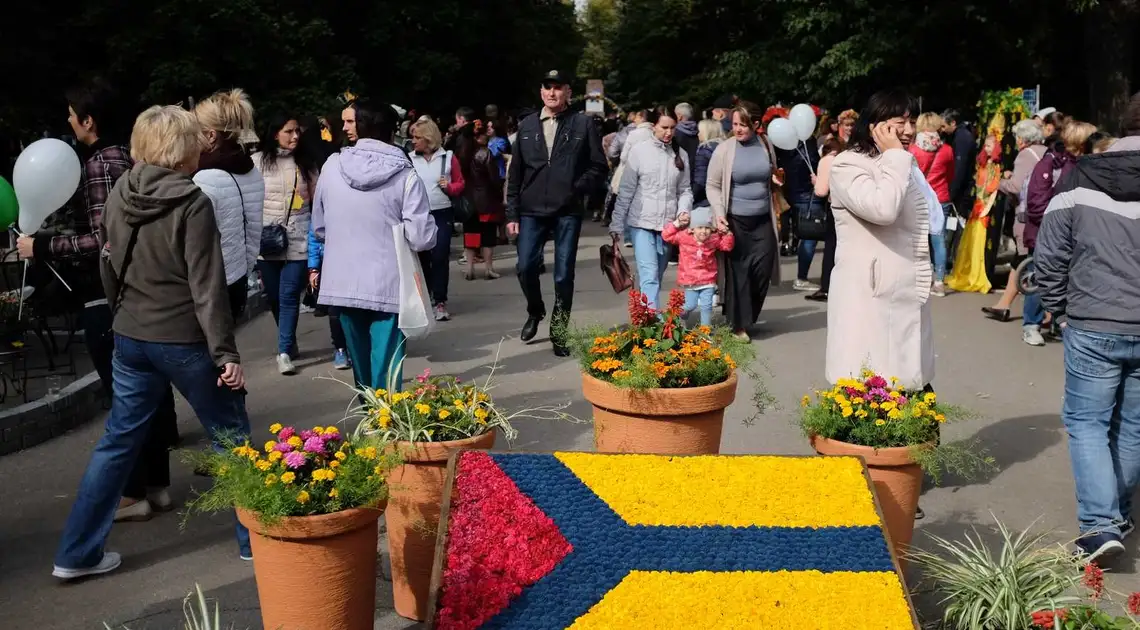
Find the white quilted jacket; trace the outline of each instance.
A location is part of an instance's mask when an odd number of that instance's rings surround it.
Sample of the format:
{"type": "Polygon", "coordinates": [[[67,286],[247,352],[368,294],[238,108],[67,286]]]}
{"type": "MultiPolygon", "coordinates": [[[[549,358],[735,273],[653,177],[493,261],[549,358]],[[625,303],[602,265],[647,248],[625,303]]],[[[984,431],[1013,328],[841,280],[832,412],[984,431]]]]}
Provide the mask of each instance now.
{"type": "Polygon", "coordinates": [[[260,171],[256,168],[245,174],[232,174],[220,169],[211,169],[200,171],[194,175],[193,180],[210,199],[214,207],[214,213],[221,239],[227,284],[232,284],[253,271],[259,254],[265,187],[260,171]]]}
{"type": "Polygon", "coordinates": [[[293,157],[289,155],[279,155],[276,161],[276,168],[268,170],[262,168],[261,152],[251,155],[255,166],[262,171],[264,185],[263,225],[277,224],[286,226],[288,242],[287,254],[283,256],[262,257],[267,260],[307,261],[308,234],[311,221],[311,201],[312,197],[304,178],[299,176],[293,157]],[[304,203],[300,209],[287,213],[293,194],[294,181],[296,184],[296,194],[304,203]]]}

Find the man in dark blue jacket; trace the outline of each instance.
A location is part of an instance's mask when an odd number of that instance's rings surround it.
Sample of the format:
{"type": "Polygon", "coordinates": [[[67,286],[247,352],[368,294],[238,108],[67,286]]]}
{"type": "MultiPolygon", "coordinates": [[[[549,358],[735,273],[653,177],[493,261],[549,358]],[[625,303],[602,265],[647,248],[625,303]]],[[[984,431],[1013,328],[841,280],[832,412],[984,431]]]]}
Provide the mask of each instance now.
{"type": "Polygon", "coordinates": [[[584,212],[584,197],[593,192],[601,185],[607,166],[598,131],[588,115],[568,109],[571,92],[568,79],[556,69],[543,76],[541,88],[543,108],[520,122],[508,175],[507,198],[507,228],[509,236],[518,236],[518,275],[527,303],[528,317],[519,337],[526,343],[535,337],[539,323],[546,315],[539,276],[544,243],[552,236],[555,243],[554,281],[555,285],[555,301],[551,329],[551,338],[556,356],[568,356],[565,335],[573,300],[576,256],[584,212]]]}

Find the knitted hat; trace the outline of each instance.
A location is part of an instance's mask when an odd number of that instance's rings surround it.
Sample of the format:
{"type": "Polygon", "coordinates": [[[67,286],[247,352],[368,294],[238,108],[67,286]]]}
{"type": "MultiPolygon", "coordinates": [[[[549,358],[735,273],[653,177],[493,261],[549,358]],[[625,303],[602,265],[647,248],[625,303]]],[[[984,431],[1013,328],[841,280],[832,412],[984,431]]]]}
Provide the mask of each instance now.
{"type": "Polygon", "coordinates": [[[706,207],[701,207],[699,208],[694,208],[690,214],[690,222],[689,227],[695,228],[698,227],[707,227],[712,228],[713,226],[712,216],[710,208],[706,207]]]}
{"type": "Polygon", "coordinates": [[[1125,114],[1124,127],[1124,134],[1130,136],[1140,135],[1140,92],[1137,92],[1131,99],[1125,114]]]}

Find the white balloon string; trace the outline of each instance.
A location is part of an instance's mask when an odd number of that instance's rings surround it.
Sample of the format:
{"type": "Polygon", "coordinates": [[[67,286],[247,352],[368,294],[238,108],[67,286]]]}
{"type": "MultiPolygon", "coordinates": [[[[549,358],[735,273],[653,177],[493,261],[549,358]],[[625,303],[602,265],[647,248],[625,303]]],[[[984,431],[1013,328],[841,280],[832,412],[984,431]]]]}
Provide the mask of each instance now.
{"type": "Polygon", "coordinates": [[[812,166],[810,158],[806,148],[806,142],[800,141],[797,147],[804,159],[812,175],[815,176],[816,172],[812,166]]]}
{"type": "Polygon", "coordinates": [[[22,309],[25,298],[25,293],[26,279],[29,263],[28,259],[24,259],[24,263],[22,278],[20,288],[20,299],[18,309],[18,314],[17,321],[19,322],[22,318],[22,309]]]}

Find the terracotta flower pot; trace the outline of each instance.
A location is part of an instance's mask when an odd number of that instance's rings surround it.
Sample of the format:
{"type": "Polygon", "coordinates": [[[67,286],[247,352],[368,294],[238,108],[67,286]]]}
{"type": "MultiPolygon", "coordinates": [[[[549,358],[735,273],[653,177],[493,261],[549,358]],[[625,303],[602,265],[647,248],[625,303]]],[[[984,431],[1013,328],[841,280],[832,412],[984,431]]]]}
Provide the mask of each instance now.
{"type": "Polygon", "coordinates": [[[719,454],[724,411],[734,400],[738,381],[735,373],[722,383],[703,387],[656,389],[638,391],[618,387],[583,373],[583,394],[593,406],[595,450],[605,453],[681,454],[719,454]]]}
{"type": "Polygon", "coordinates": [[[310,630],[314,628],[345,630],[370,630],[374,627],[376,565],[375,542],[378,531],[377,522],[383,507],[350,509],[326,515],[283,518],[271,527],[262,524],[255,513],[237,508],[238,518],[250,531],[256,581],[264,627],[279,630],[310,630]]]}
{"type": "Polygon", "coordinates": [[[389,474],[389,501],[386,519],[389,553],[391,562],[394,604],[397,613],[406,618],[422,621],[426,619],[438,524],[440,516],[446,465],[451,453],[460,449],[491,449],[496,437],[494,431],[467,439],[435,443],[427,442],[397,442],[394,446],[405,462],[389,474]]]}
{"type": "Polygon", "coordinates": [[[858,456],[864,459],[876,491],[890,539],[901,564],[905,553],[912,539],[916,511],[921,490],[923,475],[921,468],[912,460],[907,447],[896,447],[879,449],[813,436],[810,441],[812,446],[820,455],[858,456]]]}

